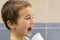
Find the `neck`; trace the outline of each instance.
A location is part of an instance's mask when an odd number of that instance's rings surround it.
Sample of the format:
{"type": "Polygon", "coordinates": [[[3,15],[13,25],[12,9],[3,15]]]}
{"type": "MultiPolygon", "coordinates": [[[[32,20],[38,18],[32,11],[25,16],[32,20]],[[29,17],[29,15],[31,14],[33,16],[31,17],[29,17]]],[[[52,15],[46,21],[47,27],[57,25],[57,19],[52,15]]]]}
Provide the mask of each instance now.
{"type": "Polygon", "coordinates": [[[24,40],[24,36],[20,35],[16,32],[12,31],[10,31],[10,39],[13,40],[24,40]]]}

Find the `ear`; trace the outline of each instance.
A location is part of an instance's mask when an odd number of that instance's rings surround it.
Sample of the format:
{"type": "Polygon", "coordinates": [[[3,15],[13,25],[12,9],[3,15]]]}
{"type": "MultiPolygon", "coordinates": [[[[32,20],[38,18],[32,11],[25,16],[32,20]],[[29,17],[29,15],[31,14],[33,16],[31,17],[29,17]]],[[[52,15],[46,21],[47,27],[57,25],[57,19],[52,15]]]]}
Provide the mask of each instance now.
{"type": "Polygon", "coordinates": [[[15,30],[15,25],[10,21],[8,19],[7,23],[8,27],[13,30],[14,28],[15,30]]]}

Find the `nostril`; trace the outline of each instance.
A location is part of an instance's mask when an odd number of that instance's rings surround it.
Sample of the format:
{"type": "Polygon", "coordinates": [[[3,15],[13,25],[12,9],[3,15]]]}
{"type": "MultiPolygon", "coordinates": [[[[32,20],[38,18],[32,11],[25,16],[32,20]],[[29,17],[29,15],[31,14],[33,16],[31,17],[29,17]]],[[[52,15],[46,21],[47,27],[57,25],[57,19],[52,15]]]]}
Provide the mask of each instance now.
{"type": "Polygon", "coordinates": [[[34,21],[32,19],[31,21],[31,25],[34,25],[34,21]]]}

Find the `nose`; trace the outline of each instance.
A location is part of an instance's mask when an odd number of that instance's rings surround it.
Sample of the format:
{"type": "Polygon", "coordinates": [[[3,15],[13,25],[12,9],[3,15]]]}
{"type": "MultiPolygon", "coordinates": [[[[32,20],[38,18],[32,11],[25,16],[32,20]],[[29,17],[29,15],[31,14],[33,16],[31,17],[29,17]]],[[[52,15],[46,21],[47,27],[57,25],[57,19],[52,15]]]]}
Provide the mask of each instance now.
{"type": "Polygon", "coordinates": [[[33,25],[34,25],[34,20],[32,18],[30,24],[33,25]]]}

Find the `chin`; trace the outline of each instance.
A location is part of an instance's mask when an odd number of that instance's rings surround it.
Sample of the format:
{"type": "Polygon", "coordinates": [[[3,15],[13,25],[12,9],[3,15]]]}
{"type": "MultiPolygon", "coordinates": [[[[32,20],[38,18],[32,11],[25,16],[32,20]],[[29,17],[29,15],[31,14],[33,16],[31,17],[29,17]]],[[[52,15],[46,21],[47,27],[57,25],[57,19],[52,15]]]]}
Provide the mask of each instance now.
{"type": "Polygon", "coordinates": [[[31,35],[32,34],[27,34],[24,36],[30,37],[31,35]]]}

